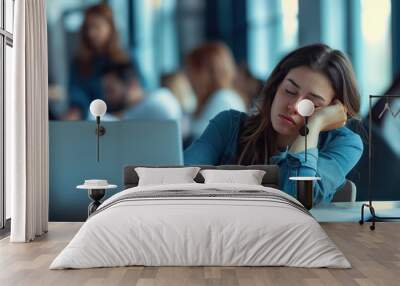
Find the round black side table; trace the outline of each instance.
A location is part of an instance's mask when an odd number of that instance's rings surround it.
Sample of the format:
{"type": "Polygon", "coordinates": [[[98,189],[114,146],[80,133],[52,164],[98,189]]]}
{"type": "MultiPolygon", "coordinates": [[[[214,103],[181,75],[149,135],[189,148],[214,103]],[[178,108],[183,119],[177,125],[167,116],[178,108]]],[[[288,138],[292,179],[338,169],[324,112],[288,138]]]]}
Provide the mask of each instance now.
{"type": "Polygon", "coordinates": [[[289,180],[296,181],[297,183],[297,200],[302,203],[304,207],[308,210],[310,210],[313,206],[313,182],[322,179],[319,177],[289,177],[289,180]]]}
{"type": "Polygon", "coordinates": [[[101,205],[101,201],[100,200],[104,197],[106,190],[115,188],[117,187],[116,185],[112,185],[106,184],[102,186],[98,185],[98,186],[94,185],[86,184],[77,186],[78,189],[87,189],[89,198],[93,201],[88,205],[88,217],[94,212],[95,212],[100,205],[101,205]]]}

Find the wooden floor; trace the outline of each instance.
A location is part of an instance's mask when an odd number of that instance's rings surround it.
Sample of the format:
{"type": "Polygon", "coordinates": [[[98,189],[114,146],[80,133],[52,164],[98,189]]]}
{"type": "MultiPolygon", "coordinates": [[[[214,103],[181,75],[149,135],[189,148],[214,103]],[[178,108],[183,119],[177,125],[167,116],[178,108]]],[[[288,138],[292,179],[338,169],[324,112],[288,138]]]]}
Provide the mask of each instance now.
{"type": "Polygon", "coordinates": [[[42,238],[28,244],[10,244],[7,238],[0,241],[0,286],[33,285],[66,285],[70,286],[79,285],[138,285],[142,286],[163,285],[171,286],[186,285],[247,285],[251,286],[274,285],[400,285],[400,223],[378,223],[376,231],[370,231],[367,225],[361,226],[355,223],[326,223],[322,225],[332,239],[344,253],[352,264],[353,268],[348,270],[332,269],[311,269],[280,267],[137,267],[107,268],[83,270],[48,270],[49,265],[54,258],[59,253],[80,227],[81,223],[50,223],[49,233],[42,238]]]}

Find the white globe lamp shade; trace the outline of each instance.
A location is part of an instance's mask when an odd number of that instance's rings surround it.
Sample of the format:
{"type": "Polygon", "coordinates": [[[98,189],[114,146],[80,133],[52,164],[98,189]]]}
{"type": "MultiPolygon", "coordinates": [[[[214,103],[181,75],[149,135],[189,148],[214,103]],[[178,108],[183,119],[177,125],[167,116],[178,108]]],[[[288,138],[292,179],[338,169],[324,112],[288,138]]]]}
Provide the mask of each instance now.
{"type": "Polygon", "coordinates": [[[107,106],[106,104],[103,100],[97,99],[95,100],[93,100],[90,105],[90,111],[92,115],[96,117],[100,117],[104,115],[105,114],[107,110],[107,106]]]}
{"type": "Polygon", "coordinates": [[[308,99],[304,99],[297,103],[297,111],[300,115],[304,117],[308,117],[312,115],[314,113],[315,107],[312,101],[308,99]]]}

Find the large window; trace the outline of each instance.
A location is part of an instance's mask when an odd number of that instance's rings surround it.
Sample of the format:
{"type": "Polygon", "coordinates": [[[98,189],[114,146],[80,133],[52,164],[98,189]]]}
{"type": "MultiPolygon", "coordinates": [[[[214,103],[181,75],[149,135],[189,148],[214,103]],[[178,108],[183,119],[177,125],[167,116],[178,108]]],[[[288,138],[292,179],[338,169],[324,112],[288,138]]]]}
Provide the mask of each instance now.
{"type": "Polygon", "coordinates": [[[349,43],[351,47],[350,52],[361,94],[361,113],[364,117],[368,114],[369,100],[369,95],[373,94],[378,95],[384,93],[390,86],[392,79],[392,55],[391,44],[392,40],[391,33],[391,0],[376,1],[372,0],[355,0],[349,1],[350,15],[350,23],[351,37],[349,43]]]}
{"type": "Polygon", "coordinates": [[[368,109],[368,94],[382,94],[390,86],[392,78],[392,69],[391,62],[392,58],[391,43],[391,0],[385,0],[377,1],[373,0],[361,0],[361,23],[362,45],[362,69],[363,69],[361,82],[362,94],[362,113],[365,114],[368,109]]]}
{"type": "Polygon", "coordinates": [[[4,175],[5,170],[4,165],[4,145],[5,137],[4,135],[5,127],[4,115],[5,109],[4,110],[5,102],[11,93],[11,83],[12,55],[13,38],[14,6],[14,0],[0,0],[0,228],[4,228],[6,219],[10,218],[11,215],[10,210],[10,195],[7,191],[6,193],[4,175]]]}
{"type": "Polygon", "coordinates": [[[293,49],[298,45],[298,0],[252,0],[247,2],[248,41],[248,63],[253,74],[260,78],[266,78],[273,68],[284,54],[293,49]]]}
{"type": "Polygon", "coordinates": [[[133,17],[134,21],[132,55],[139,66],[143,75],[144,80],[143,84],[146,89],[151,89],[156,88],[159,84],[159,79],[162,74],[175,71],[178,67],[178,37],[176,29],[176,14],[177,0],[164,0],[162,1],[135,1],[133,9],[134,11],[133,17]]]}

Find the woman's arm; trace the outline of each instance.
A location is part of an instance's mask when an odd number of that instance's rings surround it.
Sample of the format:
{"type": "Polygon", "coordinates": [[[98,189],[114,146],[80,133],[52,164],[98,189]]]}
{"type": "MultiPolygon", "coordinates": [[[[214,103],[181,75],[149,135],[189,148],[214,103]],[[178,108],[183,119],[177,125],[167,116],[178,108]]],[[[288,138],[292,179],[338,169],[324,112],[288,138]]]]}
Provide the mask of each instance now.
{"type": "Polygon", "coordinates": [[[203,164],[208,165],[216,165],[221,163],[221,159],[224,153],[225,152],[233,131],[234,124],[232,121],[232,113],[237,111],[229,110],[220,112],[220,113],[212,119],[210,121],[206,129],[200,137],[185,150],[184,155],[184,161],[185,165],[199,165],[203,164]]]}
{"type": "Polygon", "coordinates": [[[322,178],[314,184],[314,203],[325,202],[330,202],[338,188],[345,183],[345,177],[357,163],[361,156],[363,151],[363,145],[359,136],[346,128],[335,129],[345,124],[347,117],[346,110],[340,101],[335,100],[333,104],[319,110],[310,118],[309,131],[307,138],[307,161],[305,161],[305,137],[299,135],[292,144],[287,155],[287,171],[289,176],[317,176],[322,178]],[[318,151],[319,132],[333,130],[329,137],[326,144],[318,151]]]}
{"type": "MultiPolygon", "coordinates": [[[[347,120],[347,111],[343,104],[339,100],[335,99],[332,104],[322,108],[316,110],[316,112],[311,116],[310,121],[308,125],[309,132],[307,136],[307,148],[317,148],[318,145],[319,135],[321,131],[326,131],[335,129],[344,126],[347,120]]],[[[300,134],[292,144],[290,148],[290,152],[297,152],[304,151],[305,147],[305,136],[300,136],[300,134]]]]}
{"type": "MultiPolygon", "coordinates": [[[[282,162],[281,168],[285,168],[288,176],[316,176],[322,178],[314,184],[314,203],[325,202],[330,202],[339,187],[345,183],[346,176],[358,162],[363,152],[363,145],[360,136],[345,128],[341,128],[329,134],[326,144],[320,150],[313,148],[307,150],[307,161],[305,161],[305,155],[304,151],[296,152],[288,152],[285,162],[282,162]]],[[[287,177],[283,183],[283,187],[285,191],[293,188],[292,183],[287,177]]]]}

